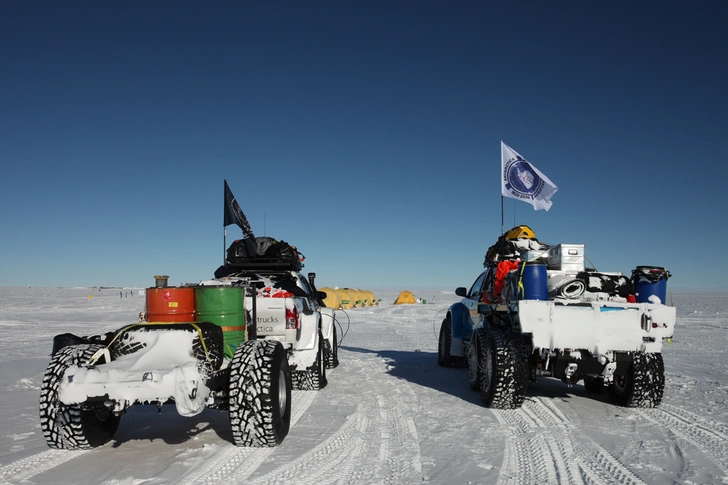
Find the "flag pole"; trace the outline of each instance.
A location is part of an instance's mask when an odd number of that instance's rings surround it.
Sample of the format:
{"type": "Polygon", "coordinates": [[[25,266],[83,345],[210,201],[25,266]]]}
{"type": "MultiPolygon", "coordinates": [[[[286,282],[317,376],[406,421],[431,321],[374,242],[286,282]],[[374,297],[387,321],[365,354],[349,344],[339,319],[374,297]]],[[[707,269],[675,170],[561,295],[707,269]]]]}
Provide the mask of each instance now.
{"type": "Polygon", "coordinates": [[[501,195],[501,227],[502,235],[504,235],[504,197],[505,196],[501,195]]]}
{"type": "Polygon", "coordinates": [[[503,255],[505,249],[504,226],[504,197],[502,193],[501,198],[501,231],[500,244],[499,255],[503,255]]]}
{"type": "Polygon", "coordinates": [[[225,264],[225,260],[226,242],[226,226],[224,226],[224,231],[223,250],[223,265],[225,264]]]}

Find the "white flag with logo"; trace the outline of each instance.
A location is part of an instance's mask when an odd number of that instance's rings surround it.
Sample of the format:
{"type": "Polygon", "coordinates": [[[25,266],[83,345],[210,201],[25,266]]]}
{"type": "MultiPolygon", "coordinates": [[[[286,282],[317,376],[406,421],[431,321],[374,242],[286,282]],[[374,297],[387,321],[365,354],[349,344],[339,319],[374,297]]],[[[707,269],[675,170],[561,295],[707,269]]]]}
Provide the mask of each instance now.
{"type": "Polygon", "coordinates": [[[507,145],[501,141],[502,163],[501,183],[503,196],[517,199],[532,204],[535,210],[544,209],[548,211],[552,204],[550,200],[558,189],[548,178],[529,162],[507,145]]]}

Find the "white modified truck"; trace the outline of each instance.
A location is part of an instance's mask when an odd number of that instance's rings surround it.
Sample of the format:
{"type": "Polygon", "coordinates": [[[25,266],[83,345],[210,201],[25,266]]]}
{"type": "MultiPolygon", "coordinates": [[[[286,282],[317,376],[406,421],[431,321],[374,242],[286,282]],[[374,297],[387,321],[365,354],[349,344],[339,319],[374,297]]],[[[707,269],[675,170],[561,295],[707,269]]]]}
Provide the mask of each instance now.
{"type": "MultiPolygon", "coordinates": [[[[257,259],[248,270],[238,260],[217,270],[215,279],[180,287],[167,287],[167,276],[155,276],[156,286],[147,290],[146,306],[137,323],[132,323],[114,332],[86,337],[64,334],[54,337],[52,358],[44,375],[40,395],[40,427],[49,446],[58,449],[86,449],[102,446],[113,438],[123,415],[134,405],[156,405],[160,413],[165,404],[174,404],[179,414],[192,417],[207,408],[228,412],[234,444],[239,446],[270,447],[280,444],[290,429],[292,388],[318,390],[326,385],[326,368],[338,365],[334,310],[322,307],[323,296],[315,290],[313,272],[307,280],[297,271],[302,265],[294,257],[277,257],[257,259]],[[222,300],[213,302],[205,299],[208,294],[217,294],[222,300]],[[205,286],[227,287],[218,291],[205,286]]],[[[288,255],[290,247],[286,245],[281,248],[288,255]]]]}
{"type": "Polygon", "coordinates": [[[662,344],[672,338],[676,319],[676,308],[666,305],[665,299],[643,293],[642,298],[635,299],[635,285],[618,273],[598,273],[584,268],[583,259],[571,263],[581,267],[559,266],[560,262],[546,259],[565,248],[577,255],[584,245],[560,245],[540,254],[532,249],[545,249],[534,239],[523,239],[520,246],[509,240],[515,250],[511,254],[486,257],[485,268],[470,288],[458,287],[455,292],[463,300],[450,306],[441,326],[438,345],[438,365],[445,367],[468,367],[469,386],[479,392],[486,406],[504,409],[520,407],[524,401],[529,382],[541,376],[558,378],[570,386],[582,380],[587,391],[600,394],[605,387],[615,404],[633,407],[655,407],[662,401],[665,383],[662,344]],[[537,297],[529,297],[525,271],[539,266],[544,291],[537,297]]]}

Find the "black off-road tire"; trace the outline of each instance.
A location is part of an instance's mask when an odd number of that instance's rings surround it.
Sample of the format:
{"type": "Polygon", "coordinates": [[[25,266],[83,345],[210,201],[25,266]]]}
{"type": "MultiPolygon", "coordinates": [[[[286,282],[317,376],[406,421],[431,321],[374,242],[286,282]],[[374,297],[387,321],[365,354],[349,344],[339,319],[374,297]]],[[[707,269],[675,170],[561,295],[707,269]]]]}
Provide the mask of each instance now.
{"type": "Polygon", "coordinates": [[[454,356],[451,355],[452,339],[452,326],[451,315],[446,316],[441,325],[438,343],[438,364],[443,367],[456,368],[468,367],[468,362],[466,357],[454,356]]]}
{"type": "Polygon", "coordinates": [[[332,340],[333,344],[327,340],[325,342],[326,349],[325,356],[326,368],[330,369],[338,367],[339,363],[338,356],[338,347],[336,327],[335,324],[332,327],[332,340]]]}
{"type": "Polygon", "coordinates": [[[604,389],[604,379],[601,377],[594,377],[588,376],[583,378],[583,382],[585,390],[590,393],[595,394],[601,394],[604,389]]]}
{"type": "Polygon", "coordinates": [[[238,446],[257,447],[272,447],[280,444],[287,435],[290,427],[291,409],[291,376],[286,352],[281,343],[273,340],[256,340],[245,342],[238,346],[230,364],[229,391],[229,416],[234,444],[238,446]]]}
{"type": "Polygon", "coordinates": [[[327,378],[324,351],[324,340],[320,331],[319,334],[319,342],[317,356],[314,364],[309,369],[293,371],[293,388],[297,390],[319,390],[324,388],[328,383],[327,378]]]}
{"type": "Polygon", "coordinates": [[[65,376],[66,369],[70,367],[84,364],[103,346],[91,344],[81,344],[62,347],[53,357],[44,375],[41,387],[39,412],[40,416],[41,429],[49,447],[57,449],[88,449],[102,446],[111,440],[116,432],[121,418],[114,415],[105,408],[91,409],[85,409],[80,405],[65,405],[58,400],[59,387],[65,376]]]}
{"type": "Polygon", "coordinates": [[[621,375],[615,375],[613,381],[607,388],[608,394],[617,405],[628,407],[657,407],[661,402],[663,397],[665,382],[663,357],[661,353],[651,353],[637,352],[633,354],[632,361],[626,373],[621,375]]]}
{"type": "Polygon", "coordinates": [[[524,354],[520,336],[515,335],[500,329],[491,327],[485,330],[484,342],[478,347],[481,353],[479,357],[481,381],[480,387],[481,397],[487,407],[499,409],[513,409],[521,407],[525,399],[528,385],[528,356],[524,354]]]}
{"type": "Polygon", "coordinates": [[[469,371],[468,376],[468,382],[471,389],[478,391],[480,391],[481,381],[481,367],[480,358],[482,354],[481,349],[485,343],[485,334],[484,329],[478,328],[474,333],[471,341],[466,350],[469,371]]]}

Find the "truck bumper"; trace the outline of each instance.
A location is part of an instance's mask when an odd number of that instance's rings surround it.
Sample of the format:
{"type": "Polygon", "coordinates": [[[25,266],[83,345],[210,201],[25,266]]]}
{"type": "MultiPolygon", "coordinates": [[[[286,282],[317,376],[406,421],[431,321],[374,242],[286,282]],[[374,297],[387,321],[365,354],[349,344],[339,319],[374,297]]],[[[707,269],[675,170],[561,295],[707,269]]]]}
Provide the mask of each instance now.
{"type": "Polygon", "coordinates": [[[574,349],[587,350],[595,356],[603,355],[611,351],[628,351],[661,352],[663,339],[672,337],[676,319],[676,309],[661,304],[643,303],[624,303],[598,302],[571,304],[553,301],[531,300],[519,300],[517,313],[522,332],[531,334],[534,349],[574,349]]]}

